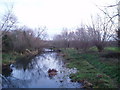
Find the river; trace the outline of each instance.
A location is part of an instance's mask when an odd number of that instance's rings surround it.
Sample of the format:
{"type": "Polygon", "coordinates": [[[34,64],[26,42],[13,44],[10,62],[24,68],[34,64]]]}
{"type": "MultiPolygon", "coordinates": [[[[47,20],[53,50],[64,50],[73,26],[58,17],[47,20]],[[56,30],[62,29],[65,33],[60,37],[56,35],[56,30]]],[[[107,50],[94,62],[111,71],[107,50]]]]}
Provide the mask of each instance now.
{"type": "Polygon", "coordinates": [[[64,58],[59,55],[55,52],[46,52],[42,54],[37,56],[31,60],[22,60],[18,62],[14,63],[16,64],[11,64],[11,66],[10,66],[12,69],[13,70],[10,75],[6,76],[2,81],[2,87],[5,88],[80,88],[81,84],[76,82],[71,82],[71,78],[70,80],[69,76],[71,73],[75,73],[77,70],[75,68],[71,69],[67,68],[66,67],[64,63],[64,58]],[[51,69],[55,69],[59,72],[56,73],[58,74],[54,76],[49,76],[48,74],[48,70],[51,69]]]}

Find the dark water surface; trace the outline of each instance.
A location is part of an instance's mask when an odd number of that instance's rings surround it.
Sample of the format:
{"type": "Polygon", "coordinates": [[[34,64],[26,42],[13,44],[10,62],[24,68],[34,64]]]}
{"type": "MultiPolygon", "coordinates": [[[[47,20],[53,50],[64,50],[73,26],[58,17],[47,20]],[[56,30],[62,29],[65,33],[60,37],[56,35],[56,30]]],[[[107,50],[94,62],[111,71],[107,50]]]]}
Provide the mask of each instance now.
{"type": "Polygon", "coordinates": [[[3,88],[10,88],[8,87],[15,88],[80,88],[80,83],[75,82],[71,82],[71,79],[69,77],[70,73],[75,73],[76,71],[76,69],[69,69],[65,67],[63,60],[63,58],[56,53],[54,52],[48,52],[50,53],[45,53],[35,57],[34,59],[28,61],[26,60],[22,60],[17,63],[13,65],[11,65],[11,67],[13,70],[9,76],[4,79],[3,79],[2,83],[3,88]],[[57,75],[49,77],[48,72],[49,69],[56,69],[58,71],[57,74],[57,75]]]}

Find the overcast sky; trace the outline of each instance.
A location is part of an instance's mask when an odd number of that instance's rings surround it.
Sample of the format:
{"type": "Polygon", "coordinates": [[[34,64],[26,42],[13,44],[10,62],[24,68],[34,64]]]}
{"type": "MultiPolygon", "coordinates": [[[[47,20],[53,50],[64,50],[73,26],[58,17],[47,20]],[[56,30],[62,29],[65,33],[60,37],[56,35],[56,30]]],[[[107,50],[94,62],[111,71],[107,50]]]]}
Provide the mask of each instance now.
{"type": "Polygon", "coordinates": [[[14,8],[14,12],[18,19],[21,25],[25,25],[32,28],[40,26],[45,26],[49,29],[47,31],[50,36],[51,36],[57,33],[61,32],[61,31],[63,27],[72,28],[79,26],[82,23],[89,23],[90,19],[90,16],[100,12],[95,5],[95,4],[101,7],[104,6],[117,3],[116,2],[116,0],[0,0],[0,15],[2,15],[6,9],[7,6],[9,8],[13,3],[14,8]]]}

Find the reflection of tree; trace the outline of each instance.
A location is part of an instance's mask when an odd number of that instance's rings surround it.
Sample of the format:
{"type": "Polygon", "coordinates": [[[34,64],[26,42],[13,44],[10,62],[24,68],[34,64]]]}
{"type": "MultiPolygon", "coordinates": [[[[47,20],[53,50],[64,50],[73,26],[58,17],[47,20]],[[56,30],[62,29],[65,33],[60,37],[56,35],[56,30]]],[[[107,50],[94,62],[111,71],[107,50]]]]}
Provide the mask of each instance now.
{"type": "MultiPolygon", "coordinates": [[[[69,79],[69,75],[71,71],[68,69],[64,67],[62,67],[63,65],[62,59],[61,57],[56,55],[56,53],[46,53],[44,54],[43,54],[39,56],[38,56],[31,60],[25,61],[25,59],[24,59],[20,62],[19,60],[19,64],[17,61],[15,68],[16,71],[13,73],[12,72],[13,76],[12,74],[11,76],[7,78],[11,83],[11,84],[15,86],[13,87],[28,88],[33,86],[30,86],[36,83],[37,85],[39,81],[40,86],[41,84],[42,86],[42,81],[44,80],[53,80],[51,81],[55,82],[53,86],[57,84],[59,86],[62,88],[63,87],[69,87],[69,85],[73,85],[71,84],[69,79]],[[51,78],[52,77],[48,77],[48,75],[47,70],[51,67],[49,66],[54,65],[55,68],[53,68],[58,70],[58,71],[57,75],[51,78]],[[17,75],[14,75],[14,73],[17,73],[17,75]],[[66,84],[70,84],[68,85],[66,84]],[[47,62],[49,63],[46,63],[47,62]]],[[[51,87],[53,83],[50,83],[51,87]]],[[[45,82],[48,84],[48,82],[46,81],[45,82]]],[[[13,70],[14,72],[14,69],[13,70]]]]}
{"type": "Polygon", "coordinates": [[[32,57],[30,58],[29,59],[26,55],[26,57],[23,57],[17,60],[16,64],[15,64],[17,69],[19,69],[23,68],[24,70],[33,68],[32,65],[30,65],[32,61],[32,57]]]}

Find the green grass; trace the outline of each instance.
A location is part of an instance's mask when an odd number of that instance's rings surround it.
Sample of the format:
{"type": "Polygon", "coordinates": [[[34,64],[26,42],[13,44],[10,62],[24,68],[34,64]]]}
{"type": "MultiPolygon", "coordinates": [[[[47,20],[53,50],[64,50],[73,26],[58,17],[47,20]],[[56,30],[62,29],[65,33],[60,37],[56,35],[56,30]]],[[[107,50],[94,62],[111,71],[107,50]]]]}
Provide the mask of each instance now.
{"type": "Polygon", "coordinates": [[[12,53],[2,53],[2,63],[4,64],[8,64],[15,61],[16,59],[16,58],[20,57],[20,54],[15,55],[12,53]]]}
{"type": "Polygon", "coordinates": [[[94,51],[98,51],[96,47],[95,46],[90,48],[89,49],[89,50],[94,51]]]}
{"type": "Polygon", "coordinates": [[[28,60],[36,56],[38,53],[35,52],[37,51],[32,51],[32,55],[31,53],[26,54],[22,54],[17,52],[13,52],[5,53],[6,52],[2,53],[2,64],[8,64],[16,62],[16,60],[23,60],[21,59],[25,60],[28,59],[28,60]]]}
{"type": "Polygon", "coordinates": [[[72,77],[73,81],[77,81],[86,80],[90,82],[94,85],[94,88],[113,88],[117,87],[116,83],[119,76],[117,69],[116,63],[114,64],[115,63],[109,64],[111,63],[101,61],[100,59],[101,59],[99,55],[97,54],[99,53],[90,54],[92,53],[83,53],[79,54],[76,50],[72,49],[63,50],[65,49],[61,50],[67,55],[65,57],[67,61],[68,62],[67,67],[72,68],[74,67],[77,68],[78,72],[75,74],[71,74],[71,79],[72,77]],[[97,78],[97,75],[102,75],[103,77],[101,78],[97,78]]]}
{"type": "MultiPolygon", "coordinates": [[[[103,58],[101,58],[96,54],[82,54],[82,58],[84,58],[86,60],[95,67],[107,75],[108,75],[112,78],[116,79],[119,77],[117,77],[119,74],[118,67],[118,63],[115,63],[108,60],[110,59],[107,59],[107,61],[100,60],[103,58]]],[[[120,81],[119,82],[120,84],[120,81]]]]}
{"type": "MultiPolygon", "coordinates": [[[[120,52],[120,48],[118,47],[106,47],[105,46],[104,51],[111,51],[116,52],[120,52]]],[[[98,51],[96,47],[94,46],[88,49],[91,51],[98,51]]]]}
{"type": "Polygon", "coordinates": [[[120,48],[118,47],[106,47],[105,50],[109,51],[120,52],[120,48]]]}

